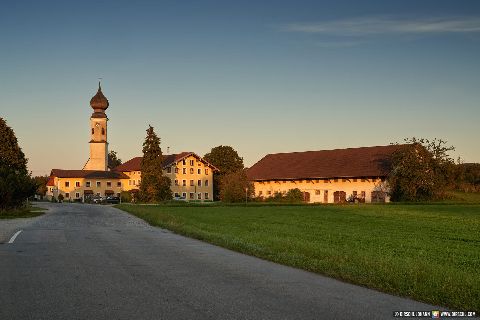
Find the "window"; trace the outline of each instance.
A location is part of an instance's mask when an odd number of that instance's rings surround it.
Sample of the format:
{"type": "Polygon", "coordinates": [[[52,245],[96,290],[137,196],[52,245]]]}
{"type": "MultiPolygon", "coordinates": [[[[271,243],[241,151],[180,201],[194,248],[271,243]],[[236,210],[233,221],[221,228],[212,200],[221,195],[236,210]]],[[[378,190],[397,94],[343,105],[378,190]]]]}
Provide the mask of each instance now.
{"type": "Polygon", "coordinates": [[[182,162],[183,162],[183,165],[186,165],[186,160],[184,158],[182,162]]]}
{"type": "Polygon", "coordinates": [[[65,187],[69,187],[70,185],[69,181],[66,181],[65,183],[65,187]]]}
{"type": "Polygon", "coordinates": [[[185,198],[186,198],[186,193],[184,193],[186,192],[182,193],[182,197],[185,198]]]}
{"type": "Polygon", "coordinates": [[[207,201],[209,198],[209,193],[207,192],[205,194],[204,192],[204,197],[207,201]]]}
{"type": "Polygon", "coordinates": [[[86,182],[86,187],[91,187],[91,182],[89,181],[86,182]]]}
{"type": "Polygon", "coordinates": [[[76,200],[77,199],[80,198],[80,193],[76,192],[75,195],[76,200]]]}
{"type": "Polygon", "coordinates": [[[209,173],[209,171],[207,167],[205,170],[205,175],[208,175],[209,173]]]}
{"type": "Polygon", "coordinates": [[[202,199],[202,194],[200,193],[197,194],[197,199],[200,200],[202,199]]]}
{"type": "Polygon", "coordinates": [[[132,180],[129,180],[129,185],[132,185],[132,180]]]}
{"type": "Polygon", "coordinates": [[[193,174],[194,172],[194,168],[190,168],[190,174],[193,174]]]}
{"type": "Polygon", "coordinates": [[[194,194],[192,191],[189,195],[189,198],[193,200],[194,198],[194,194]]]}
{"type": "Polygon", "coordinates": [[[186,168],[183,168],[183,174],[186,174],[186,168]]]}
{"type": "Polygon", "coordinates": [[[76,181],[75,184],[76,187],[80,187],[80,182],[78,181],[76,181]]]}
{"type": "Polygon", "coordinates": [[[186,186],[186,180],[182,180],[182,185],[185,186],[186,186]]]}
{"type": "Polygon", "coordinates": [[[347,180],[348,179],[342,178],[342,182],[346,182],[347,180]]]}
{"type": "Polygon", "coordinates": [[[175,180],[174,182],[175,186],[178,186],[178,180],[175,180]]]}
{"type": "Polygon", "coordinates": [[[361,191],[361,198],[365,199],[366,192],[365,191],[361,191]]]}
{"type": "Polygon", "coordinates": [[[171,167],[167,167],[167,173],[171,173],[171,167]]]}
{"type": "Polygon", "coordinates": [[[122,184],[119,180],[117,183],[117,187],[121,187],[122,185],[122,184]]]}
{"type": "Polygon", "coordinates": [[[107,187],[111,187],[112,185],[111,181],[107,181],[107,187]]]}
{"type": "Polygon", "coordinates": [[[69,193],[65,193],[65,198],[69,198],[69,193]]]}
{"type": "Polygon", "coordinates": [[[357,191],[353,191],[352,193],[354,197],[357,197],[357,191]]]}
{"type": "Polygon", "coordinates": [[[334,182],[338,182],[338,178],[334,178],[334,182]]]}
{"type": "Polygon", "coordinates": [[[179,197],[179,193],[175,193],[174,195],[175,197],[179,197]]]}
{"type": "Polygon", "coordinates": [[[92,136],[94,133],[94,128],[92,128],[91,130],[92,136]]]}
{"type": "Polygon", "coordinates": [[[271,195],[271,191],[267,191],[267,195],[271,195]]]}
{"type": "Polygon", "coordinates": [[[202,180],[198,180],[197,183],[198,186],[201,186],[202,184],[202,180]]]}
{"type": "Polygon", "coordinates": [[[199,174],[201,174],[201,169],[198,169],[197,172],[199,174]]]}
{"type": "Polygon", "coordinates": [[[329,183],[329,182],[328,178],[327,180],[324,180],[324,183],[329,183]]]}
{"type": "Polygon", "coordinates": [[[263,192],[261,191],[259,191],[259,196],[262,196],[263,192]]]}
{"type": "Polygon", "coordinates": [[[320,190],[315,190],[315,195],[320,195],[320,190]]]}
{"type": "Polygon", "coordinates": [[[98,181],[97,180],[96,185],[97,188],[101,187],[101,183],[102,182],[98,181]]]}
{"type": "Polygon", "coordinates": [[[194,180],[190,180],[190,186],[194,186],[194,180]]]}
{"type": "Polygon", "coordinates": [[[362,177],[361,182],[365,182],[365,179],[363,178],[362,177]]]}
{"type": "Polygon", "coordinates": [[[175,173],[179,173],[177,172],[179,171],[177,167],[175,169],[175,173]]]}
{"type": "Polygon", "coordinates": [[[190,166],[194,166],[194,160],[190,160],[190,166]]]}
{"type": "Polygon", "coordinates": [[[354,177],[353,182],[357,182],[357,179],[355,178],[354,177]]]}
{"type": "Polygon", "coordinates": [[[204,185],[207,186],[208,186],[209,181],[207,180],[206,179],[204,185]]]}
{"type": "Polygon", "coordinates": [[[136,181],[134,180],[132,180],[132,185],[135,185],[136,183],[136,181]]]}

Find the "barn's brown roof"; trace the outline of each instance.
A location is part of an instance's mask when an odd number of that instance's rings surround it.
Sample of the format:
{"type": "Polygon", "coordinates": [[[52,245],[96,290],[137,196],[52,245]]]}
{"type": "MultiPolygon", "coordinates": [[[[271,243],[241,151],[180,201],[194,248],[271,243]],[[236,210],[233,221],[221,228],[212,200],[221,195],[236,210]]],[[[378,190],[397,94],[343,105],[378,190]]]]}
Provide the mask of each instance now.
{"type": "Polygon", "coordinates": [[[398,149],[399,145],[389,145],[387,146],[380,146],[342,149],[315,151],[269,154],[267,155],[247,170],[247,175],[250,180],[275,180],[327,178],[370,177],[383,177],[388,175],[390,166],[390,157],[394,151],[398,149]]]}
{"type": "Polygon", "coordinates": [[[81,178],[92,179],[97,178],[102,179],[100,178],[109,179],[128,179],[129,177],[121,172],[111,171],[87,170],[70,170],[56,169],[52,169],[50,176],[52,177],[65,178],[81,178]]]}
{"type": "MultiPolygon", "coordinates": [[[[210,164],[194,153],[192,152],[183,152],[178,154],[164,155],[163,158],[163,166],[164,168],[169,166],[176,162],[181,161],[182,159],[192,155],[199,159],[200,159],[216,170],[214,166],[210,164]]],[[[115,171],[125,172],[132,171],[141,171],[141,162],[143,157],[136,157],[118,166],[113,169],[115,171]]]]}

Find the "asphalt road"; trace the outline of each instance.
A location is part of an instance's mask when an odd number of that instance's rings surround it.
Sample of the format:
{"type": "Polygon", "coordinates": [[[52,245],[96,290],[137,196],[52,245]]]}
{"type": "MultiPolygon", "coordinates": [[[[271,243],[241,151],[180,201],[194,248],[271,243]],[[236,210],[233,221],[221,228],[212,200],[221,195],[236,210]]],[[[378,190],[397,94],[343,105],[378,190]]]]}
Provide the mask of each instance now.
{"type": "Polygon", "coordinates": [[[22,226],[22,231],[12,244],[0,244],[0,319],[380,319],[391,318],[394,310],[435,310],[439,308],[410,300],[389,295],[300,270],[272,263],[174,234],[165,230],[149,226],[139,219],[108,206],[73,204],[45,204],[50,210],[44,216],[22,226]]]}

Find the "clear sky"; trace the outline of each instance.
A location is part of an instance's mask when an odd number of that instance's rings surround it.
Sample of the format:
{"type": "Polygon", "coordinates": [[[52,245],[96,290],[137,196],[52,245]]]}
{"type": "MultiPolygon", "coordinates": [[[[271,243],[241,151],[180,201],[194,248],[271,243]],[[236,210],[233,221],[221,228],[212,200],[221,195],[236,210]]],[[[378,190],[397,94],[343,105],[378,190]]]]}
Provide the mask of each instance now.
{"type": "Polygon", "coordinates": [[[417,1],[237,1],[4,1],[0,9],[0,114],[15,131],[34,175],[48,173],[51,168],[81,169],[88,158],[90,99],[96,92],[98,77],[102,77],[103,91],[111,103],[108,111],[110,149],[116,150],[124,161],[140,154],[148,123],[152,125],[162,140],[162,149],[169,147],[171,152],[192,151],[203,155],[213,147],[221,144],[234,146],[249,166],[269,153],[383,145],[413,136],[445,139],[457,148],[453,156],[461,156],[466,162],[480,162],[480,1],[417,1]]]}

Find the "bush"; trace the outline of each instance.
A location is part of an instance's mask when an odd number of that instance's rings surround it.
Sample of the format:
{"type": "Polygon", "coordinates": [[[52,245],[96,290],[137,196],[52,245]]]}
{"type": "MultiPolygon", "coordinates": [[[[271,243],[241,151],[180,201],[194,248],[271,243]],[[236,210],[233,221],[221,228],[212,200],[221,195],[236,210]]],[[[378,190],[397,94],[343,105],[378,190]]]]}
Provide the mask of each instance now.
{"type": "Polygon", "coordinates": [[[285,196],[285,200],[288,202],[303,202],[304,200],[304,195],[302,191],[300,189],[297,188],[288,190],[285,196]]]}
{"type": "Polygon", "coordinates": [[[61,194],[58,195],[58,200],[59,202],[63,202],[64,198],[65,197],[61,194]]]}
{"type": "Polygon", "coordinates": [[[127,191],[122,191],[120,196],[122,204],[123,202],[128,203],[132,202],[132,200],[133,198],[131,193],[127,191]]]}

